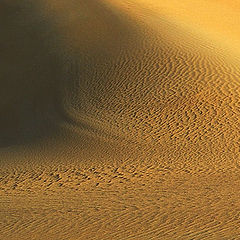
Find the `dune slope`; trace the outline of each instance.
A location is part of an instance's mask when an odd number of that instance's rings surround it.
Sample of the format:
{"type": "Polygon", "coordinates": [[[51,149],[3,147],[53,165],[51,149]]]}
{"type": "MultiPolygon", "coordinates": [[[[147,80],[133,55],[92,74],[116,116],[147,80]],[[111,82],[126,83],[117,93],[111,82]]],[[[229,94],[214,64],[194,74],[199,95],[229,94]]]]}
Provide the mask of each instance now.
{"type": "Polygon", "coordinates": [[[3,56],[1,73],[0,130],[0,239],[6,240],[17,239],[204,239],[239,239],[239,210],[240,128],[239,122],[240,106],[240,72],[237,47],[239,42],[237,26],[227,31],[230,26],[239,20],[234,6],[223,1],[211,1],[206,14],[206,0],[170,4],[165,1],[107,0],[71,0],[67,1],[47,0],[4,1],[0,11],[0,18],[5,25],[0,43],[3,56]],[[199,9],[197,21],[194,14],[195,7],[199,9]],[[211,22],[206,16],[213,16],[211,22]],[[219,12],[225,12],[224,18],[219,12]]]}

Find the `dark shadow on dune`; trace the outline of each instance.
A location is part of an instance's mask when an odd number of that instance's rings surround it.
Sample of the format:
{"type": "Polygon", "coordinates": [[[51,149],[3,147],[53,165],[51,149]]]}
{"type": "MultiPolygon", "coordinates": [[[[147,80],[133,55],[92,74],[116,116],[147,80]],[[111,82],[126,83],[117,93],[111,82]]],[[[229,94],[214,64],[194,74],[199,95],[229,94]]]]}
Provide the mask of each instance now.
{"type": "Polygon", "coordinates": [[[100,93],[112,78],[99,78],[99,68],[104,63],[103,69],[108,68],[111,60],[118,56],[119,46],[128,45],[129,34],[134,32],[132,26],[124,22],[101,2],[94,0],[86,1],[82,0],[56,3],[60,10],[56,18],[60,17],[60,31],[57,26],[55,17],[41,11],[41,1],[24,0],[20,1],[9,1],[5,0],[1,3],[0,14],[0,22],[4,25],[1,29],[0,48],[1,55],[0,84],[0,147],[31,143],[40,139],[58,135],[60,131],[58,122],[62,121],[85,128],[91,128],[81,121],[75,120],[61,102],[65,101],[73,108],[80,112],[85,109],[86,99],[97,99],[100,93]],[[68,14],[76,16],[74,21],[68,19],[68,14]],[[88,94],[87,98],[82,97],[82,89],[88,94]],[[100,22],[96,27],[97,31],[91,29],[100,22]],[[93,74],[98,69],[97,77],[93,74]],[[65,50],[60,49],[64,44],[65,50]],[[85,10],[88,12],[82,17],[85,10]],[[67,4],[68,9],[63,8],[67,4]]]}
{"type": "Polygon", "coordinates": [[[54,53],[51,49],[54,43],[49,42],[51,31],[51,26],[47,26],[48,22],[38,14],[37,9],[34,9],[34,3],[29,1],[4,1],[1,3],[0,20],[2,25],[1,30],[0,46],[1,58],[0,81],[0,147],[26,143],[35,141],[37,139],[50,136],[57,133],[57,124],[58,116],[56,110],[56,105],[61,77],[61,68],[54,53]]]}

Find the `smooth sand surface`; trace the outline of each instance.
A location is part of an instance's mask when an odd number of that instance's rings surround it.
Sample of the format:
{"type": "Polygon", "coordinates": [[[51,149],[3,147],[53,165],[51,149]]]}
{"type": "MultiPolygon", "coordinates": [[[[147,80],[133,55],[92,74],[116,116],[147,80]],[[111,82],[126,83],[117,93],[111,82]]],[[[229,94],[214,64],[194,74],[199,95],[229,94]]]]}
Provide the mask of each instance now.
{"type": "Polygon", "coordinates": [[[0,240],[94,240],[156,239],[163,240],[217,239],[226,240],[240,239],[240,62],[239,57],[240,51],[240,1],[190,0],[177,1],[151,0],[20,0],[3,0],[0,5],[1,34],[0,45],[2,59],[0,73],[1,78],[0,99],[0,240]]]}

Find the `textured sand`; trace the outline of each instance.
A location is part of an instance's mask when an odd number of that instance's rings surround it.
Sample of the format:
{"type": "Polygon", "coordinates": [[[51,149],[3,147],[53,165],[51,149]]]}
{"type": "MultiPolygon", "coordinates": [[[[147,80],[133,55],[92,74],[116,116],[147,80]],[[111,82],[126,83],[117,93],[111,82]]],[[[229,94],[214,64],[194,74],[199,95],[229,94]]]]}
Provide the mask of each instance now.
{"type": "Polygon", "coordinates": [[[240,1],[190,0],[177,1],[149,0],[35,0],[9,1],[3,0],[0,9],[1,31],[0,46],[2,57],[1,66],[0,112],[0,240],[49,240],[62,239],[66,240],[147,239],[216,239],[227,240],[240,239],[240,150],[240,63],[238,59],[240,52],[240,40],[239,17],[240,1]]]}

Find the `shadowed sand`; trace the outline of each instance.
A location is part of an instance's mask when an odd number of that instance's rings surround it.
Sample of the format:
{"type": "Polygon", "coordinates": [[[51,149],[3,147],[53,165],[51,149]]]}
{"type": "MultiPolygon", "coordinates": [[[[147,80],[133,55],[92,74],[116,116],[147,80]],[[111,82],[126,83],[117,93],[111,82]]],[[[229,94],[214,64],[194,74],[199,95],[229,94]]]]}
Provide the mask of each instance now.
{"type": "Polygon", "coordinates": [[[71,0],[67,1],[45,0],[2,1],[0,17],[4,25],[0,42],[2,57],[0,103],[0,240],[20,239],[100,239],[236,239],[240,238],[239,167],[240,127],[239,123],[240,105],[239,79],[240,73],[238,56],[239,38],[237,1],[197,1],[186,0],[172,4],[165,1],[107,0],[71,0]]]}

